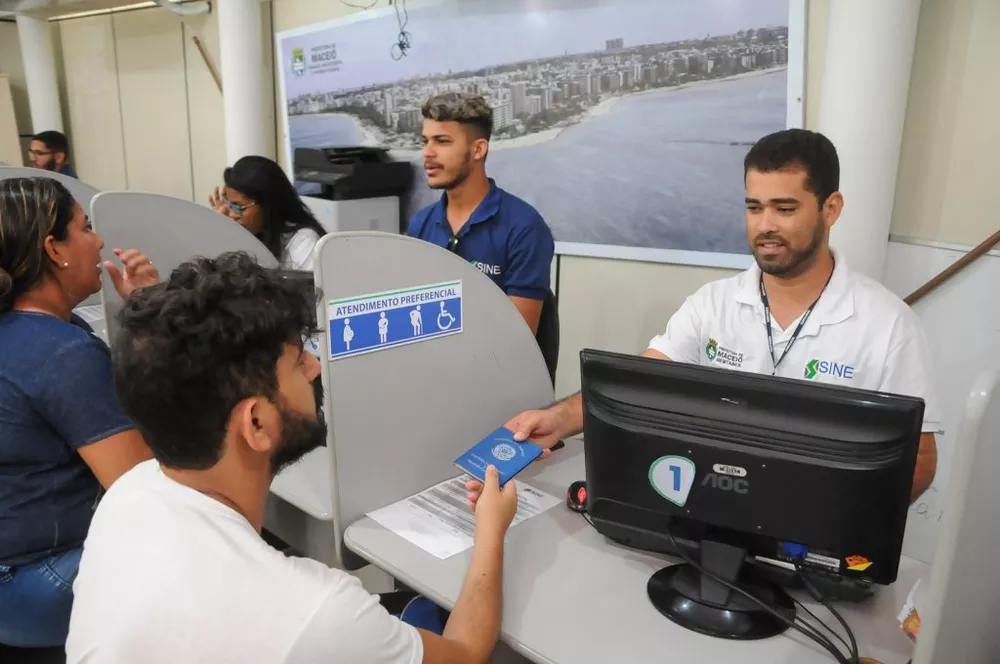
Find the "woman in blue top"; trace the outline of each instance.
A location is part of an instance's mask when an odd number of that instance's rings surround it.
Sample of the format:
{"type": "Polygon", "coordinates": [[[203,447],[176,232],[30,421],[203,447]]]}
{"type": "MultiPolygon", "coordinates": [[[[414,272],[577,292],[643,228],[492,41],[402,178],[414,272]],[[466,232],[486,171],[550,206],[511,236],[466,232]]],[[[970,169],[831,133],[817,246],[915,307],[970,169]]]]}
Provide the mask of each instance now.
{"type": "MultiPolygon", "coordinates": [[[[144,441],[120,410],[113,388],[109,348],[72,312],[73,308],[101,288],[101,241],[81,208],[59,182],[42,178],[0,180],[0,644],[19,647],[53,646],[65,643],[72,599],[72,588],[85,536],[101,492],[138,462],[152,457],[144,441]]],[[[120,294],[126,298],[134,289],[157,282],[159,276],[149,260],[137,251],[116,251],[124,269],[107,262],[104,266],[120,294]]]]}

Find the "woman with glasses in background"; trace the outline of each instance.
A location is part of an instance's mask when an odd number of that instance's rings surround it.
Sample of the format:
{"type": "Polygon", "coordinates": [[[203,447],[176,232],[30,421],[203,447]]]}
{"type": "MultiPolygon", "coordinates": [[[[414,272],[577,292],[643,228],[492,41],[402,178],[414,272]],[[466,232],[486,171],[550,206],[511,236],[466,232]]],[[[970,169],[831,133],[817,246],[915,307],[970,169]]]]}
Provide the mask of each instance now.
{"type": "Polygon", "coordinates": [[[114,392],[110,351],[85,322],[72,313],[81,302],[101,288],[104,269],[122,297],[158,281],[157,270],[146,256],[135,250],[114,251],[123,267],[101,261],[102,240],[92,227],[84,211],[62,184],[47,178],[16,178],[0,181],[0,660],[6,661],[3,646],[26,648],[61,646],[66,640],[73,594],[72,588],[87,533],[99,498],[123,473],[152,456],[142,437],[122,411],[114,392]]]}
{"type": "Polygon", "coordinates": [[[217,186],[208,202],[217,211],[235,221],[259,238],[277,259],[283,269],[312,271],[314,266],[314,248],[325,231],[301,199],[279,165],[268,158],[257,156],[246,156],[224,171],[224,187],[221,192],[217,186]]]}

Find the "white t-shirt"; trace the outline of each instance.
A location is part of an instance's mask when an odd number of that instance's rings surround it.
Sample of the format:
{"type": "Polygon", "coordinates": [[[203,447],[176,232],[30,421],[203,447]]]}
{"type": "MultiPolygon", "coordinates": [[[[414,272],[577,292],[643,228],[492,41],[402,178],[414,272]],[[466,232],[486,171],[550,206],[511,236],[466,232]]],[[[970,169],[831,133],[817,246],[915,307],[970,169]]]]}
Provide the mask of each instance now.
{"type": "MultiPolygon", "coordinates": [[[[835,269],[827,287],[786,356],[780,361],[775,375],[922,398],[925,402],[923,432],[936,432],[941,427],[930,352],[917,315],[898,297],[876,281],[850,270],[844,259],[835,253],[835,269]]],[[[669,320],[664,334],[652,338],[649,347],[677,361],[770,375],[775,372],[766,334],[764,309],[759,290],[760,270],[757,265],[738,275],[706,284],[687,299],[669,320]]],[[[781,358],[800,321],[796,319],[783,330],[771,317],[775,360],[781,358]]]]}
{"type": "Polygon", "coordinates": [[[315,262],[314,250],[321,237],[316,231],[309,228],[302,228],[287,238],[283,238],[284,248],[283,257],[281,261],[281,268],[290,270],[313,271],[315,262]]]}
{"type": "Polygon", "coordinates": [[[155,460],[138,465],[115,482],[99,505],[89,531],[74,588],[75,595],[66,650],[68,664],[192,664],[246,664],[297,663],[308,664],[419,664],[423,657],[422,641],[414,628],[389,615],[376,597],[366,592],[355,577],[312,560],[287,557],[264,542],[245,518],[225,505],[166,477],[155,460]]]}

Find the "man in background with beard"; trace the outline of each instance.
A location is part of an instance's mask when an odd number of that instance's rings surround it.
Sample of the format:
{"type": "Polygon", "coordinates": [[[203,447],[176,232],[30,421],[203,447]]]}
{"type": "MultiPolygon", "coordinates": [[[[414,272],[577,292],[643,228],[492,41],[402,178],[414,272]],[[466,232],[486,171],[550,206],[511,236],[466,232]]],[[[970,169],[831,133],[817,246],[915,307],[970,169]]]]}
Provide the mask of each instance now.
{"type": "Polygon", "coordinates": [[[285,556],[260,538],[264,509],[271,481],[280,470],[325,442],[326,429],[313,387],[321,364],[302,345],[315,331],[315,295],[259,266],[243,252],[181,264],[166,282],[139,291],[125,304],[113,353],[115,386],[122,408],[143,435],[155,457],[123,475],[102,499],[88,533],[78,574],[66,650],[70,664],[170,664],[186,662],[277,664],[332,662],[363,664],[486,663],[499,634],[504,536],[518,506],[514,485],[499,488],[495,468],[488,469],[486,488],[469,493],[478,521],[467,580],[441,635],[417,629],[391,616],[355,577],[312,560],[285,556]]]}
{"type": "Polygon", "coordinates": [[[422,107],[423,122],[424,166],[430,188],[445,190],[440,200],[416,213],[409,222],[407,234],[445,248],[470,262],[497,284],[517,307],[533,334],[537,334],[543,303],[549,291],[554,242],[551,231],[540,214],[531,205],[499,188],[494,181],[486,176],[485,164],[493,127],[493,112],[483,97],[474,94],[450,92],[431,97],[422,107]]]}
{"type": "Polygon", "coordinates": [[[28,154],[30,165],[35,168],[60,173],[74,178],[78,177],[68,160],[69,146],[66,136],[59,131],[43,131],[33,136],[29,147],[28,154]]]}
{"type": "MultiPolygon", "coordinates": [[[[830,249],[830,230],[839,217],[845,202],[839,190],[839,160],[834,145],[820,133],[790,128],[761,138],[744,157],[747,236],[756,264],[739,275],[709,283],[688,298],[669,320],[664,333],[653,338],[642,355],[655,358],[919,397],[927,403],[911,495],[913,501],[931,485],[936,469],[937,455],[934,433],[939,430],[940,420],[930,352],[917,316],[905,303],[878,282],[851,270],[843,256],[830,249]]],[[[583,431],[583,402],[579,393],[548,408],[520,414],[507,424],[521,441],[529,438],[546,447],[583,431]]]]}

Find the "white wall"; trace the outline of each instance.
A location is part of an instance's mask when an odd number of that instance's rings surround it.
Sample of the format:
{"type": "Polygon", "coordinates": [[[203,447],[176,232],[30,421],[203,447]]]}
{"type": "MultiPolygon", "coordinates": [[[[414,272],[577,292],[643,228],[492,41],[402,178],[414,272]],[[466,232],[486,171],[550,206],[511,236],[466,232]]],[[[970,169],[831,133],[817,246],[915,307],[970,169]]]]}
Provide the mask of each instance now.
{"type": "Polygon", "coordinates": [[[15,115],[14,104],[8,75],[0,72],[0,163],[16,166],[23,166],[22,150],[18,134],[18,128],[15,115]]]}
{"type": "Polygon", "coordinates": [[[645,349],[651,338],[664,331],[668,319],[688,295],[707,282],[734,274],[731,270],[578,257],[559,257],[558,288],[561,335],[560,354],[556,385],[557,396],[565,396],[580,389],[579,353],[582,348],[594,348],[625,353],[638,353],[645,349]]]}
{"type": "Polygon", "coordinates": [[[127,188],[123,130],[117,73],[117,55],[111,16],[95,16],[63,22],[58,25],[66,92],[67,120],[66,125],[71,138],[71,160],[81,178],[89,184],[103,190],[122,190],[127,188]]]}
{"type": "MultiPolygon", "coordinates": [[[[221,178],[226,165],[224,119],[221,93],[192,38],[200,37],[212,62],[219,68],[218,21],[216,12],[183,18],[161,8],[150,8],[56,22],[71,146],[81,178],[99,188],[159,193],[202,202],[221,178]]],[[[263,23],[261,41],[271,44],[270,3],[261,3],[263,23]]],[[[261,75],[270,81],[274,75],[269,60],[261,75]]],[[[267,112],[273,117],[273,100],[266,99],[267,112]]]]}
{"type": "MultiPolygon", "coordinates": [[[[937,476],[932,486],[911,509],[904,545],[904,553],[929,563],[934,555],[939,520],[945,507],[942,500],[950,473],[952,453],[966,399],[976,376],[982,370],[1000,367],[1000,297],[996,294],[1000,281],[1000,250],[984,257],[916,304],[913,308],[920,317],[934,355],[943,433],[937,436],[939,455],[937,476]]],[[[886,285],[903,298],[957,260],[965,250],[951,249],[890,241],[887,257],[886,285]]]]}
{"type": "Polygon", "coordinates": [[[996,69],[1000,56],[1000,3],[996,0],[923,0],[921,10],[896,190],[891,232],[896,235],[974,246],[991,235],[1000,225],[994,201],[1000,179],[1000,121],[1000,77],[996,69]]]}
{"type": "Polygon", "coordinates": [[[112,16],[117,57],[118,101],[121,108],[123,140],[127,186],[129,190],[159,193],[192,200],[193,190],[191,167],[192,161],[186,85],[185,48],[182,24],[176,15],[162,9],[156,10],[121,12],[112,16]]]}
{"type": "MultiPolygon", "coordinates": [[[[32,134],[32,128],[24,72],[16,23],[5,21],[0,21],[0,73],[7,75],[19,134],[32,134]]],[[[26,148],[27,140],[22,142],[22,148],[26,148]]]]}

